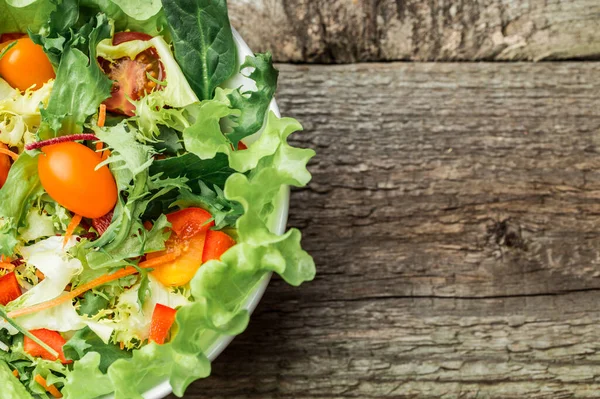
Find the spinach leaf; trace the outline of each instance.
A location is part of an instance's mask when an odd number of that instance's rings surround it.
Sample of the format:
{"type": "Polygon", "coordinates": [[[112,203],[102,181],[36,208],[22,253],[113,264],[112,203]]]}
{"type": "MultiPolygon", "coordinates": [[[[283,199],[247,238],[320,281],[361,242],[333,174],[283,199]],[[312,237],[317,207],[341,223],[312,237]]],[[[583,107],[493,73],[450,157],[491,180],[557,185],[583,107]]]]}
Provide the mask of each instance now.
{"type": "Polygon", "coordinates": [[[104,296],[96,294],[92,291],[87,291],[84,295],[80,302],[80,306],[77,312],[81,315],[87,315],[91,317],[97,314],[100,310],[104,309],[108,306],[109,302],[104,296]]]}
{"type": "Polygon", "coordinates": [[[253,91],[242,92],[241,89],[235,90],[227,95],[232,107],[241,111],[239,116],[233,115],[229,117],[235,124],[233,131],[227,134],[227,136],[235,149],[240,140],[257,132],[262,128],[264,121],[277,87],[278,77],[279,73],[274,67],[272,61],[272,57],[270,53],[258,54],[254,57],[248,56],[240,69],[248,68],[254,68],[248,77],[256,83],[257,89],[253,91]]]}
{"type": "Polygon", "coordinates": [[[223,188],[228,177],[235,171],[229,167],[229,163],[226,154],[218,154],[213,159],[203,160],[191,153],[186,154],[178,157],[174,157],[156,161],[150,166],[150,175],[160,175],[161,179],[166,178],[172,178],[185,177],[190,181],[194,181],[201,180],[210,186],[214,185],[223,188]]]}
{"type": "Polygon", "coordinates": [[[99,369],[106,374],[108,367],[118,359],[131,358],[131,352],[121,350],[118,346],[111,344],[105,344],[88,326],[83,329],[78,331],[63,347],[65,355],[68,359],[75,360],[80,360],[87,352],[96,352],[100,354],[101,358],[99,369]]]}
{"type": "Polygon", "coordinates": [[[162,0],[163,7],[167,22],[173,41],[176,59],[189,83],[200,100],[212,99],[216,88],[237,71],[237,52],[228,16],[226,0],[199,0],[195,1],[183,0],[162,0]]]}

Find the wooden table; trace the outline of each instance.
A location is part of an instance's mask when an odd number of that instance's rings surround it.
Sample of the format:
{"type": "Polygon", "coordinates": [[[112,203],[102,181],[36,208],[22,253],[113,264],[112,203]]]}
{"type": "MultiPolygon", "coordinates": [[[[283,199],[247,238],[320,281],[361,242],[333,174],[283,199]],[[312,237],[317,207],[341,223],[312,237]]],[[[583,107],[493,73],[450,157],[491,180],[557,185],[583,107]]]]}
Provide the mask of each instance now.
{"type": "Polygon", "coordinates": [[[290,224],[303,230],[305,248],[314,255],[319,271],[315,281],[296,289],[274,279],[247,329],[214,364],[213,376],[190,387],[186,398],[524,398],[600,397],[600,109],[600,63],[430,64],[393,63],[343,66],[280,66],[282,86],[278,96],[284,114],[301,119],[307,130],[295,137],[295,143],[313,148],[319,153],[310,168],[315,177],[308,188],[293,192],[290,224]]]}
{"type": "Polygon", "coordinates": [[[290,224],[303,230],[305,248],[314,255],[319,270],[315,281],[295,289],[275,278],[245,332],[215,361],[212,376],[189,387],[187,399],[481,398],[600,398],[600,63],[586,62],[600,57],[600,2],[596,0],[507,1],[335,0],[229,0],[232,20],[254,49],[270,49],[281,62],[434,61],[580,60],[576,62],[538,63],[378,63],[347,65],[282,65],[278,99],[284,114],[298,118],[307,129],[292,140],[319,152],[309,168],[315,176],[309,187],[292,194],[290,224]]]}

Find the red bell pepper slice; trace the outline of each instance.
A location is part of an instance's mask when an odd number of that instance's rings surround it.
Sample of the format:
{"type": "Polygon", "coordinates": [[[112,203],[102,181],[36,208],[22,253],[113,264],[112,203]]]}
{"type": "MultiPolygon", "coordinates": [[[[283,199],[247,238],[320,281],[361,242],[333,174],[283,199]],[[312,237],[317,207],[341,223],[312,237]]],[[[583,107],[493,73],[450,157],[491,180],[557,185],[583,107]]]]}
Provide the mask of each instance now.
{"type": "Polygon", "coordinates": [[[15,272],[12,272],[7,274],[0,278],[0,304],[5,305],[21,296],[22,295],[21,288],[18,283],[15,272]]]}
{"type": "Polygon", "coordinates": [[[39,329],[37,330],[31,330],[30,333],[45,343],[59,354],[58,358],[54,356],[42,347],[26,336],[23,341],[24,351],[30,355],[36,357],[40,357],[44,359],[54,361],[58,359],[60,360],[62,364],[69,364],[74,361],[66,359],[63,351],[63,347],[66,343],[66,340],[58,332],[45,329],[39,329]]]}
{"type": "Polygon", "coordinates": [[[208,230],[203,251],[202,262],[204,263],[210,260],[220,260],[221,256],[230,248],[236,244],[235,240],[228,235],[220,231],[208,230]]]}
{"type": "Polygon", "coordinates": [[[151,326],[149,340],[157,343],[158,344],[163,344],[167,338],[170,330],[175,320],[176,310],[161,304],[156,304],[151,321],[151,326]]]}

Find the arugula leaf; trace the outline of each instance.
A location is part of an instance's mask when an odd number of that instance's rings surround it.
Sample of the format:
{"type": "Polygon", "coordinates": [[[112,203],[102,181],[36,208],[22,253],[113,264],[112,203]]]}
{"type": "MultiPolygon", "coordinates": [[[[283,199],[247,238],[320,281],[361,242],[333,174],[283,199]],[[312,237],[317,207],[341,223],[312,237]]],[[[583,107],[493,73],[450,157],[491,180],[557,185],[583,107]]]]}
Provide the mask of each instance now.
{"type": "Polygon", "coordinates": [[[276,90],[279,72],[273,67],[272,57],[270,53],[258,54],[254,57],[248,56],[240,69],[249,68],[253,68],[253,70],[247,77],[256,83],[257,89],[243,92],[239,89],[231,92],[227,96],[230,101],[232,108],[241,110],[241,115],[229,117],[235,124],[232,132],[226,135],[232,143],[233,147],[237,148],[238,141],[259,131],[263,125],[272,100],[276,90]]]}
{"type": "Polygon", "coordinates": [[[172,38],[175,51],[175,56],[193,90],[200,100],[212,99],[216,88],[237,71],[237,53],[229,20],[226,0],[200,0],[196,1],[180,0],[162,0],[164,11],[172,38]]]}
{"type": "MultiPolygon", "coordinates": [[[[43,43],[48,54],[53,54],[59,61],[56,81],[48,105],[45,109],[41,109],[42,121],[38,134],[41,139],[46,139],[59,135],[80,133],[83,129],[83,124],[87,117],[95,113],[102,102],[111,95],[112,81],[106,77],[96,61],[96,47],[100,41],[111,36],[111,27],[105,14],[99,14],[84,25],[74,34],[70,31],[66,36],[61,56],[58,50],[54,53],[48,50],[47,38],[40,36],[39,41],[43,43]]],[[[74,16],[63,24],[67,26],[73,23],[74,16]]]]}
{"type": "Polygon", "coordinates": [[[107,372],[108,367],[118,359],[126,359],[131,358],[132,352],[121,350],[118,346],[111,344],[105,344],[97,334],[92,331],[89,327],[85,327],[84,329],[80,330],[64,345],[63,349],[66,357],[72,360],[81,360],[88,352],[96,352],[100,354],[101,358],[98,367],[103,373],[107,372]]]}
{"type": "Polygon", "coordinates": [[[37,158],[24,153],[17,160],[12,166],[9,173],[7,181],[0,191],[0,254],[11,257],[18,242],[17,237],[19,227],[23,226],[31,203],[37,196],[41,195],[43,191],[37,171],[37,158]]]}

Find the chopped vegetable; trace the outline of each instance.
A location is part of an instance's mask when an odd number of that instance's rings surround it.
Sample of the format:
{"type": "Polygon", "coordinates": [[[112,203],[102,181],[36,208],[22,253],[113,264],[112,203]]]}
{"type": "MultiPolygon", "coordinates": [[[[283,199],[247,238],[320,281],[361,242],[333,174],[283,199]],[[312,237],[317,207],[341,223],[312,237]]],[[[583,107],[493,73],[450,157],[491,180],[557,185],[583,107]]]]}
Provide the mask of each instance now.
{"type": "MultiPolygon", "coordinates": [[[[2,188],[6,181],[8,177],[11,166],[10,156],[7,154],[2,154],[4,153],[0,154],[0,189],[2,188]]],[[[4,150],[8,151],[6,145],[4,144],[0,144],[0,150],[4,151],[4,150]]]]}
{"type": "Polygon", "coordinates": [[[72,363],[72,361],[66,359],[63,351],[63,347],[67,341],[58,332],[45,329],[31,330],[30,333],[42,341],[51,348],[58,353],[58,356],[54,356],[41,346],[39,345],[28,337],[24,337],[23,345],[25,352],[32,356],[41,358],[52,361],[59,360],[64,364],[72,363]]]}
{"type": "Polygon", "coordinates": [[[77,214],[75,214],[71,220],[66,230],[63,242],[63,247],[65,247],[69,241],[73,234],[76,228],[78,227],[82,220],[82,216],[77,214]]]}
{"type": "Polygon", "coordinates": [[[171,223],[172,229],[180,239],[187,239],[207,231],[214,226],[214,221],[212,215],[203,209],[199,208],[188,208],[167,215],[167,220],[171,223]]]}
{"type": "Polygon", "coordinates": [[[175,320],[176,310],[161,304],[156,304],[152,317],[149,341],[159,344],[164,344],[168,336],[170,330],[175,320]]]}
{"type": "Polygon", "coordinates": [[[63,396],[59,391],[54,385],[48,385],[47,382],[41,375],[37,374],[34,378],[35,381],[40,385],[49,393],[55,398],[62,398],[63,396]]]}
{"type": "Polygon", "coordinates": [[[15,162],[18,158],[18,154],[17,154],[12,151],[8,150],[6,145],[2,144],[0,144],[0,154],[6,155],[13,159],[15,162]]]}
{"type": "MultiPolygon", "coordinates": [[[[106,106],[105,104],[101,104],[99,108],[99,112],[98,121],[97,123],[98,127],[104,127],[106,120],[106,106]]],[[[100,145],[100,149],[102,148],[100,145]]]]}
{"type": "MultiPolygon", "coordinates": [[[[0,277],[0,305],[6,305],[14,300],[18,298],[22,295],[21,288],[16,277],[15,272],[12,272],[0,277]]],[[[7,270],[6,267],[2,267],[7,270]]],[[[10,263],[7,265],[11,265],[10,263]]]]}
{"type": "Polygon", "coordinates": [[[230,248],[236,244],[235,240],[225,233],[221,231],[208,230],[202,258],[202,264],[211,260],[220,260],[222,254],[226,252],[230,248]]]}

